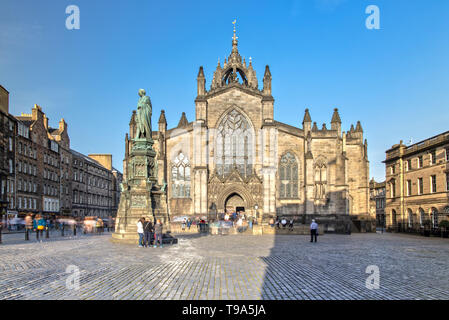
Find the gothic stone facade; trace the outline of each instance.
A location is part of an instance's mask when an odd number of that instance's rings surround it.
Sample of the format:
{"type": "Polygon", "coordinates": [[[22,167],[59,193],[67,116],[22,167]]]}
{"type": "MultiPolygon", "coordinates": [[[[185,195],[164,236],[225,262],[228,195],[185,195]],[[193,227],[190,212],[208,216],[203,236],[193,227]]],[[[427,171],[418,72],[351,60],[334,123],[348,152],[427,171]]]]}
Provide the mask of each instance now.
{"type": "MultiPolygon", "coordinates": [[[[158,161],[158,184],[162,186],[166,184],[168,208],[170,217],[185,215],[214,217],[227,211],[241,210],[263,221],[276,216],[289,216],[308,222],[312,218],[327,218],[369,216],[369,164],[367,156],[367,145],[360,122],[347,133],[341,131],[341,121],[336,108],[329,128],[324,124],[319,130],[306,109],[302,129],[278,122],[273,119],[274,100],[271,89],[271,73],[267,65],[263,79],[263,88],[259,89],[257,77],[251,61],[247,64],[238,52],[237,40],[234,36],[230,57],[216,67],[210,89],[206,91],[206,80],[201,66],[197,78],[196,119],[190,123],[183,112],[177,128],[168,129],[164,110],[159,117],[158,131],[153,131],[154,146],[158,161]]],[[[126,166],[136,128],[134,111],[130,123],[130,136],[126,135],[126,154],[124,162],[124,177],[127,171],[126,166]]]]}

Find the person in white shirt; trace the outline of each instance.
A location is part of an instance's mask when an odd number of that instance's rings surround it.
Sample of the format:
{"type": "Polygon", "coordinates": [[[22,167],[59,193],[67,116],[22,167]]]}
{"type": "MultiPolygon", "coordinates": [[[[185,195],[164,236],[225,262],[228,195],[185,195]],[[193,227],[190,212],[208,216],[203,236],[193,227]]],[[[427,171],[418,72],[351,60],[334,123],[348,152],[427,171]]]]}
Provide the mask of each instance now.
{"type": "Polygon", "coordinates": [[[313,242],[314,239],[316,244],[317,241],[318,229],[318,224],[314,221],[316,220],[312,220],[312,222],[310,226],[311,234],[311,241],[309,242],[313,242]]]}
{"type": "Polygon", "coordinates": [[[137,232],[139,236],[139,247],[143,247],[144,245],[144,230],[143,226],[145,219],[146,218],[141,218],[137,223],[137,232]]]}
{"type": "Polygon", "coordinates": [[[287,224],[287,220],[284,218],[282,218],[281,223],[283,228],[285,229],[287,224]]]}

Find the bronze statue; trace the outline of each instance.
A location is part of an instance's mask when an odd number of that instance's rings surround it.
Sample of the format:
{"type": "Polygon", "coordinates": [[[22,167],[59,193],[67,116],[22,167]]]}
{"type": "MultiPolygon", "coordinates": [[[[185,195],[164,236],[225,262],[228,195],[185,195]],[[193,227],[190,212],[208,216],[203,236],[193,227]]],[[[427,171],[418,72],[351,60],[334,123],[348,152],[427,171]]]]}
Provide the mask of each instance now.
{"type": "Polygon", "coordinates": [[[150,99],[146,94],[145,89],[140,89],[138,95],[139,93],[140,98],[138,102],[136,117],[137,130],[136,131],[136,139],[142,139],[146,138],[147,140],[151,140],[152,131],[151,124],[152,107],[150,99]]]}

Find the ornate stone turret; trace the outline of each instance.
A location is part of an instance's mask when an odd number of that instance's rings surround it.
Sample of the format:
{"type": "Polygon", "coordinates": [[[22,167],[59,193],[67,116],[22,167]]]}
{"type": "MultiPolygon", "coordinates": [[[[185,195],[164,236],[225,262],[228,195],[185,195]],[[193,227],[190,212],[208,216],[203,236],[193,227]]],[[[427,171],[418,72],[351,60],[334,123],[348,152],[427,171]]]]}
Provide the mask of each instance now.
{"type": "Polygon", "coordinates": [[[165,115],[165,110],[161,110],[161,112],[158,122],[160,128],[162,124],[166,129],[167,123],[165,115]]]}
{"type": "Polygon", "coordinates": [[[248,84],[251,88],[256,89],[258,88],[258,81],[257,79],[255,70],[253,68],[252,63],[252,59],[250,56],[250,61],[249,66],[247,70],[248,80],[248,84]]]}
{"type": "Polygon", "coordinates": [[[129,140],[128,133],[126,133],[125,138],[125,159],[129,157],[129,151],[130,153],[129,146],[129,140]]]}
{"type": "Polygon", "coordinates": [[[272,94],[271,85],[272,78],[270,70],[268,64],[265,69],[265,72],[263,80],[263,93],[266,95],[270,95],[272,94]]]}
{"type": "Polygon", "coordinates": [[[303,125],[303,129],[305,133],[305,136],[311,130],[311,126],[312,122],[311,117],[309,111],[309,109],[305,109],[305,113],[304,118],[302,123],[303,125]]]}
{"type": "Polygon", "coordinates": [[[158,122],[159,132],[159,136],[160,134],[163,138],[165,135],[165,133],[167,129],[167,123],[165,115],[165,111],[163,110],[161,110],[161,113],[158,122]]]}
{"type": "Polygon", "coordinates": [[[220,62],[220,60],[218,60],[217,68],[216,69],[214,73],[213,78],[211,85],[211,89],[217,88],[221,87],[222,82],[221,81],[222,74],[222,70],[220,62]]]}
{"type": "Polygon", "coordinates": [[[133,109],[132,114],[129,124],[129,129],[130,139],[134,139],[136,130],[136,121],[135,123],[136,111],[134,110],[133,109]]]}
{"type": "Polygon", "coordinates": [[[199,72],[197,78],[197,87],[198,85],[197,92],[198,96],[201,96],[205,94],[206,92],[205,84],[206,82],[204,74],[204,71],[202,65],[199,69],[199,72]]]}
{"type": "Polygon", "coordinates": [[[357,121],[356,127],[354,131],[351,133],[351,137],[359,139],[359,143],[363,144],[363,130],[360,121],[357,121]]]}
{"type": "Polygon", "coordinates": [[[336,109],[335,107],[331,122],[331,128],[332,130],[336,130],[338,132],[338,136],[341,136],[341,122],[342,124],[338,111],[337,107],[336,109]]]}
{"type": "Polygon", "coordinates": [[[182,114],[179,123],[178,121],[178,126],[176,127],[180,128],[184,127],[188,125],[188,122],[185,112],[182,112],[182,114]]]}

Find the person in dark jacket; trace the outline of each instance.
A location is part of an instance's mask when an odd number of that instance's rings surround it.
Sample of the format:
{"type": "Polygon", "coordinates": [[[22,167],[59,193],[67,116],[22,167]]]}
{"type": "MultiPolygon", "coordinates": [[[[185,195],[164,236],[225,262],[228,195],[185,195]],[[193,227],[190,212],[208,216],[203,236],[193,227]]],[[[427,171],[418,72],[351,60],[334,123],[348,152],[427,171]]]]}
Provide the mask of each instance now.
{"type": "Polygon", "coordinates": [[[151,246],[153,231],[153,225],[151,221],[151,220],[147,219],[149,220],[145,220],[143,227],[144,227],[144,247],[148,247],[151,246]]]}
{"type": "Polygon", "coordinates": [[[155,249],[157,247],[157,243],[159,242],[161,249],[163,246],[162,240],[163,230],[163,224],[162,224],[160,219],[157,219],[157,221],[154,227],[155,240],[154,245],[155,249]]]}

